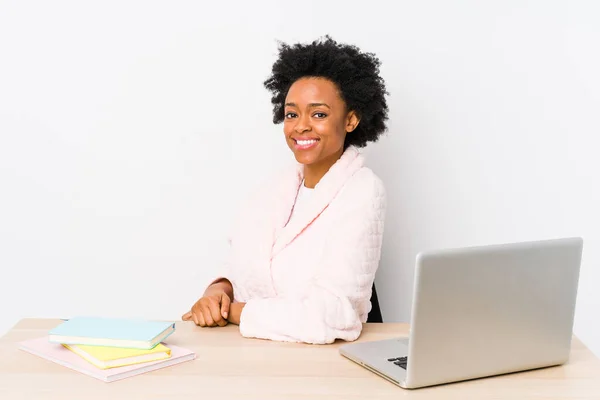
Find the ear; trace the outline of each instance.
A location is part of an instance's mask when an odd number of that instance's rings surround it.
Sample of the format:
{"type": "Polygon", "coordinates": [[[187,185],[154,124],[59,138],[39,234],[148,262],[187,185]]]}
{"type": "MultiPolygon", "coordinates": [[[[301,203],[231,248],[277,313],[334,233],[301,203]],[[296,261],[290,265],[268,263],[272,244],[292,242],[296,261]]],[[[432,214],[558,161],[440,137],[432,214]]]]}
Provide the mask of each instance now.
{"type": "Polygon", "coordinates": [[[360,118],[356,112],[352,110],[348,112],[346,119],[345,129],[347,133],[349,133],[355,130],[358,125],[360,121],[360,118]]]}

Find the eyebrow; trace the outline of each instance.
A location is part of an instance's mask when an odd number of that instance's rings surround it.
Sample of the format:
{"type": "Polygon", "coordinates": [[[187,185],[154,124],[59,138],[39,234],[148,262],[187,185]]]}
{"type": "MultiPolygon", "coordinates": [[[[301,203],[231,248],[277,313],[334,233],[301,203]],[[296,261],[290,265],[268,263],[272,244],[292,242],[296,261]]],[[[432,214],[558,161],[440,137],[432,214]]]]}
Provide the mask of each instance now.
{"type": "MultiPolygon", "coordinates": [[[[315,107],[324,106],[328,108],[331,108],[325,103],[311,103],[307,106],[311,107],[315,107]]],[[[285,106],[297,107],[298,106],[294,103],[290,102],[291,103],[285,103],[285,106]]]]}

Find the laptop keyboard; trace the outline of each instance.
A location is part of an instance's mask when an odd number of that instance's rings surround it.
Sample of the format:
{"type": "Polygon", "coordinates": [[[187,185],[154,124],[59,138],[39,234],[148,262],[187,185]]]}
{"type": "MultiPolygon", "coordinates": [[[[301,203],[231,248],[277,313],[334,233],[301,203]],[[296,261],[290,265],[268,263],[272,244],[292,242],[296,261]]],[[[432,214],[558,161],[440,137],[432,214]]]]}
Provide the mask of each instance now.
{"type": "Polygon", "coordinates": [[[406,370],[407,366],[407,357],[397,357],[395,358],[389,358],[388,360],[389,362],[393,362],[396,365],[406,370]]]}

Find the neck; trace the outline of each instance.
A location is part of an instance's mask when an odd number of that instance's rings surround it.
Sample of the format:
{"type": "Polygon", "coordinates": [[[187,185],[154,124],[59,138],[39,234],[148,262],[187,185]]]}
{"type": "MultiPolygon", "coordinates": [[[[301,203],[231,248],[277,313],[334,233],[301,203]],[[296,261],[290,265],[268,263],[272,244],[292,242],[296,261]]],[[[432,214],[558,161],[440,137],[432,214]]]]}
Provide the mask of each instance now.
{"type": "Polygon", "coordinates": [[[344,152],[343,148],[338,151],[317,163],[304,166],[304,183],[305,187],[310,188],[314,188],[319,182],[322,178],[337,161],[344,152]]]}

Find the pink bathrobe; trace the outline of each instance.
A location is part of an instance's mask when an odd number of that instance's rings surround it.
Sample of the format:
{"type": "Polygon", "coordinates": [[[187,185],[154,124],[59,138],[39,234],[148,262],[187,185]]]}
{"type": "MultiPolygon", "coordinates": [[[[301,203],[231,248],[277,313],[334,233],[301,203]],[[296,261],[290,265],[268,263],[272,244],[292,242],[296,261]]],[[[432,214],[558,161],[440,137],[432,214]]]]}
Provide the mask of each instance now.
{"type": "Polygon", "coordinates": [[[323,177],[306,203],[288,223],[303,176],[303,165],[298,165],[258,191],[245,205],[230,238],[230,254],[221,274],[232,282],[234,290],[234,301],[247,303],[241,314],[240,333],[246,337],[319,344],[330,343],[337,339],[349,341],[356,340],[371,308],[370,300],[371,289],[380,259],[386,202],[385,189],[380,179],[368,168],[364,166],[364,157],[351,145],[323,177]]]}

